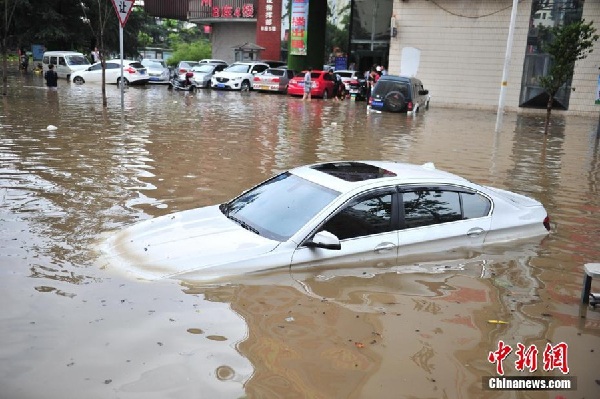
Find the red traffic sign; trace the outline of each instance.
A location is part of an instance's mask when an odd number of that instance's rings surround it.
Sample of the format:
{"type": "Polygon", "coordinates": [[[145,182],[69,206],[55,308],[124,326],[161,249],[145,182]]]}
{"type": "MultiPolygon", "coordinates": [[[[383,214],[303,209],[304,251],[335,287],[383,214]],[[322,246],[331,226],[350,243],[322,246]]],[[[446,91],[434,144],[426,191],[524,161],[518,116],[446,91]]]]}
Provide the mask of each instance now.
{"type": "Polygon", "coordinates": [[[112,0],[113,5],[120,22],[122,28],[124,27],[131,12],[134,4],[135,0],[112,0]]]}

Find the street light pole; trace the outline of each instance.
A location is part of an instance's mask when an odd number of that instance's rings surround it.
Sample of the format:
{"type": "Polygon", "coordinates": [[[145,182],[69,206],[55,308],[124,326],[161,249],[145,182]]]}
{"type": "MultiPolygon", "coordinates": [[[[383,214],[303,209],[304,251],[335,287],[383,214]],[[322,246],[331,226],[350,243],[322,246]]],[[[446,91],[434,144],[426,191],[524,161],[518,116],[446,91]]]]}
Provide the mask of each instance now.
{"type": "Polygon", "coordinates": [[[508,34],[506,51],[502,78],[496,124],[495,131],[498,132],[501,128],[505,102],[506,90],[508,83],[508,75],[510,64],[510,60],[512,52],[513,39],[517,13],[518,0],[513,0],[510,25],[508,34]]]}

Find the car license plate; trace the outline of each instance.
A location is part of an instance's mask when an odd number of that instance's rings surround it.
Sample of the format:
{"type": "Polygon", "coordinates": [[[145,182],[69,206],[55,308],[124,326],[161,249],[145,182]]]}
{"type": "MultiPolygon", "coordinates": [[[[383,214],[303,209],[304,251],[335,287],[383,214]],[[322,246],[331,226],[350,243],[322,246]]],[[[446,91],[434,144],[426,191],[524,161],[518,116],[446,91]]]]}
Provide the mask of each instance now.
{"type": "Polygon", "coordinates": [[[226,86],[224,84],[220,83],[218,83],[217,86],[219,88],[223,88],[226,86]]]}
{"type": "Polygon", "coordinates": [[[270,86],[266,85],[263,85],[259,88],[262,90],[270,90],[270,86]]]}
{"type": "Polygon", "coordinates": [[[383,101],[372,101],[371,105],[375,107],[383,107],[383,101]]]}
{"type": "Polygon", "coordinates": [[[153,81],[157,81],[160,79],[157,77],[150,77],[149,80],[153,81]]]}

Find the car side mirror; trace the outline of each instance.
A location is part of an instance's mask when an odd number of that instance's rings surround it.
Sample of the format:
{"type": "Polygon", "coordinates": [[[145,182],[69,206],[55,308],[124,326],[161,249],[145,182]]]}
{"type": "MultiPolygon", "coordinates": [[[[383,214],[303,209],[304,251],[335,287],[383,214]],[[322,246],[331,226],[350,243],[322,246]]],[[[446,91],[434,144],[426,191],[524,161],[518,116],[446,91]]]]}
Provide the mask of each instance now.
{"type": "Polygon", "coordinates": [[[341,250],[341,244],[338,238],[333,234],[327,231],[321,231],[316,233],[313,238],[305,243],[306,246],[312,248],[318,248],[334,250],[341,250]]]}
{"type": "Polygon", "coordinates": [[[419,90],[419,95],[426,95],[430,92],[427,90],[419,90]]]}

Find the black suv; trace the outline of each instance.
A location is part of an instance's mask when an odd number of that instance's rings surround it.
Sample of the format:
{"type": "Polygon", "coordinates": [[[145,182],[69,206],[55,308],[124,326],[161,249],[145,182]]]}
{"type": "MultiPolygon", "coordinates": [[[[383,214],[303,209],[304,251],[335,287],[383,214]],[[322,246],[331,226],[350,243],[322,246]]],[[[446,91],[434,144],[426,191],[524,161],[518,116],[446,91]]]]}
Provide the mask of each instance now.
{"type": "Polygon", "coordinates": [[[429,91],[424,89],[421,81],[418,78],[389,75],[382,75],[373,88],[369,100],[369,108],[373,110],[393,112],[405,112],[410,114],[418,112],[422,108],[428,109],[430,100],[429,91]]]}

